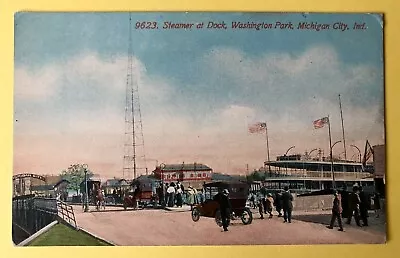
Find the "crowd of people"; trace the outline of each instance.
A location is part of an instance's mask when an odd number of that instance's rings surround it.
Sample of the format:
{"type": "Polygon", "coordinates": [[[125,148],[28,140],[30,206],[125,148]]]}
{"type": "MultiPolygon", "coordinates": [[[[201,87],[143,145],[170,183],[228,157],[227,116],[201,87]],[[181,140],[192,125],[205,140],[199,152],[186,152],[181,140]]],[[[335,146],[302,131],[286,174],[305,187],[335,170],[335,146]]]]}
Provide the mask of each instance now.
{"type": "MultiPolygon", "coordinates": [[[[353,191],[348,197],[347,203],[348,207],[346,224],[350,225],[353,217],[357,226],[364,227],[369,225],[368,220],[369,215],[368,212],[371,203],[369,197],[365,191],[364,193],[362,186],[355,185],[353,187],[353,191]]],[[[334,198],[332,210],[332,215],[330,225],[326,228],[333,229],[334,223],[337,219],[339,227],[338,231],[343,231],[343,220],[342,222],[343,209],[342,196],[338,191],[334,191],[334,198]]],[[[375,193],[373,197],[373,203],[375,214],[377,218],[379,217],[380,205],[380,197],[378,193],[375,193]]]]}
{"type": "Polygon", "coordinates": [[[198,191],[190,185],[189,185],[186,190],[182,183],[178,182],[177,183],[171,182],[172,183],[167,183],[162,187],[160,186],[157,190],[157,194],[159,197],[159,204],[164,206],[171,207],[181,207],[185,204],[192,206],[196,204],[201,203],[204,198],[203,191],[198,191]]]}
{"type": "MultiPolygon", "coordinates": [[[[354,185],[353,187],[353,191],[347,195],[344,203],[342,200],[342,196],[338,191],[334,191],[333,196],[334,194],[332,209],[332,214],[329,226],[326,227],[332,230],[336,220],[338,221],[339,231],[344,231],[343,224],[343,210],[346,209],[345,217],[347,217],[346,224],[350,225],[353,218],[354,218],[356,225],[360,227],[364,227],[369,225],[368,220],[369,215],[368,211],[371,207],[370,195],[363,191],[362,186],[354,185]]],[[[273,212],[274,206],[279,217],[283,217],[283,222],[291,223],[292,219],[293,203],[293,197],[286,185],[283,191],[277,192],[274,196],[270,193],[264,194],[260,191],[256,192],[250,192],[249,198],[252,208],[257,209],[260,215],[260,219],[264,219],[264,214],[269,214],[269,218],[273,218],[273,212]]],[[[378,219],[380,208],[380,197],[378,193],[375,193],[372,199],[373,206],[375,211],[375,215],[378,219]]]]}
{"type": "MultiPolygon", "coordinates": [[[[293,201],[293,197],[289,190],[287,185],[282,192],[278,192],[274,198],[270,192],[265,195],[260,191],[258,192],[250,192],[250,200],[253,208],[257,208],[260,215],[260,219],[264,219],[264,214],[268,214],[271,219],[273,216],[273,211],[274,205],[278,213],[278,217],[283,217],[283,222],[291,223],[293,206],[292,201],[293,201]]],[[[231,205],[229,199],[229,192],[227,189],[223,189],[223,191],[219,191],[217,195],[213,199],[218,202],[220,207],[221,213],[222,224],[224,231],[228,231],[228,217],[229,219],[231,205]]]]}
{"type": "MultiPolygon", "coordinates": [[[[350,226],[353,217],[357,226],[361,227],[368,226],[368,212],[371,203],[370,199],[370,195],[364,192],[361,186],[355,185],[351,193],[346,193],[345,199],[338,191],[334,191],[331,219],[328,228],[333,229],[335,222],[338,222],[339,231],[344,231],[343,224],[343,217],[347,218],[346,223],[350,226]]],[[[275,208],[278,217],[283,217],[283,223],[292,223],[293,200],[293,196],[286,185],[284,189],[274,194],[260,191],[253,191],[249,193],[250,207],[257,209],[261,220],[266,214],[270,219],[274,216],[273,212],[275,208]]],[[[192,207],[197,204],[202,203],[205,199],[204,189],[199,191],[190,185],[186,189],[181,182],[171,182],[161,186],[156,189],[158,197],[159,204],[165,207],[181,207],[185,204],[192,207]]],[[[213,198],[222,205],[229,206],[225,199],[228,198],[228,191],[224,191],[219,193],[213,198]]],[[[376,193],[372,200],[374,204],[375,216],[379,218],[380,202],[380,196],[376,193]]],[[[227,231],[226,221],[222,220],[225,231],[227,231]]],[[[113,196],[117,195],[118,191],[114,191],[113,196]]],[[[228,216],[227,214],[221,214],[227,216],[221,216],[224,218],[228,216]]]]}
{"type": "Polygon", "coordinates": [[[293,204],[292,205],[293,197],[289,190],[287,186],[286,186],[283,191],[277,192],[274,197],[271,193],[263,194],[261,191],[255,192],[254,191],[250,193],[250,200],[252,208],[257,208],[261,219],[264,219],[264,214],[268,214],[271,219],[273,216],[273,211],[274,206],[278,214],[278,217],[283,217],[285,222],[291,223],[293,204]]]}

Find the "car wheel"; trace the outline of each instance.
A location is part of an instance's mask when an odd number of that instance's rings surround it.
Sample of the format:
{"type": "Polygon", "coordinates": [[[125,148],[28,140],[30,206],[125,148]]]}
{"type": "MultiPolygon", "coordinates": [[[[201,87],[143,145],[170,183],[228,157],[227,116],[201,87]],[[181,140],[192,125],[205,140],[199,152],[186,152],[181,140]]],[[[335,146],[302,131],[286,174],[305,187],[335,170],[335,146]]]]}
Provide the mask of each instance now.
{"type": "Polygon", "coordinates": [[[195,207],[196,208],[193,208],[191,215],[193,221],[196,222],[200,219],[200,212],[199,208],[195,207]]]}
{"type": "Polygon", "coordinates": [[[251,213],[250,209],[246,208],[243,212],[241,216],[242,223],[245,225],[251,224],[252,222],[253,217],[252,216],[252,211],[251,213]]]}

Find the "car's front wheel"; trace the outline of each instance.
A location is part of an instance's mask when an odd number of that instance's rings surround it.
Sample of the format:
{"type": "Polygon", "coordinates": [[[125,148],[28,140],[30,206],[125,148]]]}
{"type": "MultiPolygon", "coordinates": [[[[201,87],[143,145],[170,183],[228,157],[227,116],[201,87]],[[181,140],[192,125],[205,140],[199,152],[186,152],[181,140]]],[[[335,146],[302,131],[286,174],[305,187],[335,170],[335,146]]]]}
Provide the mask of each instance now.
{"type": "Polygon", "coordinates": [[[252,213],[249,208],[246,208],[241,215],[241,219],[243,224],[246,225],[251,224],[252,222],[253,216],[252,218],[252,213]]]}
{"type": "Polygon", "coordinates": [[[196,222],[200,219],[200,212],[199,208],[195,207],[194,207],[191,214],[192,218],[193,221],[196,222]]]}

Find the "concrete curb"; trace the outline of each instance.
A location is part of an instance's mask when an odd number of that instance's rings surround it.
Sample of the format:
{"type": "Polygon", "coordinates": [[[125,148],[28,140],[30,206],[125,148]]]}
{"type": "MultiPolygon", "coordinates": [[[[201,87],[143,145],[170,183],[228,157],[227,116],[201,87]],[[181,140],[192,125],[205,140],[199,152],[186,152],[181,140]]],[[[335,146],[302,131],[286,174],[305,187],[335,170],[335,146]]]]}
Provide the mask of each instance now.
{"type": "MultiPolygon", "coordinates": [[[[112,207],[123,207],[123,204],[113,204],[109,203],[104,205],[107,207],[107,206],[112,207]]],[[[67,204],[72,205],[78,206],[82,206],[82,203],[67,202],[67,204]]],[[[93,204],[89,204],[89,206],[94,206],[93,204]]]]}
{"type": "Polygon", "coordinates": [[[17,246],[25,246],[41,235],[49,230],[59,222],[56,220],[41,229],[29,237],[18,244],[17,246]]]}
{"type": "Polygon", "coordinates": [[[93,233],[92,233],[85,229],[80,227],[78,227],[78,230],[82,231],[87,234],[99,240],[107,243],[111,245],[112,246],[116,246],[118,245],[110,241],[98,236],[93,233]]]}
{"type": "Polygon", "coordinates": [[[167,211],[178,212],[190,212],[191,210],[191,208],[189,207],[176,208],[174,207],[166,207],[163,209],[167,211]]]}

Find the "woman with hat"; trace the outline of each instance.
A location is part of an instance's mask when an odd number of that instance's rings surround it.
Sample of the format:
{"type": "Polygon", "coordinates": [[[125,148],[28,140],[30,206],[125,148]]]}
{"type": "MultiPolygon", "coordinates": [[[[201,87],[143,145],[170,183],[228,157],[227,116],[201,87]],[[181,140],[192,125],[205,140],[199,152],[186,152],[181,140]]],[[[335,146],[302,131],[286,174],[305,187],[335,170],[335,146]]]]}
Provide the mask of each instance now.
{"type": "Polygon", "coordinates": [[[188,190],[188,197],[187,202],[190,206],[192,211],[193,204],[194,206],[195,200],[194,200],[195,198],[195,193],[193,188],[189,183],[188,190]]]}
{"type": "Polygon", "coordinates": [[[269,218],[272,218],[273,216],[272,212],[274,204],[274,200],[271,193],[268,193],[267,196],[266,200],[267,206],[266,208],[269,215],[269,218]]]}
{"type": "Polygon", "coordinates": [[[264,214],[264,204],[265,200],[264,202],[265,197],[264,196],[261,192],[262,191],[259,191],[256,196],[256,201],[258,209],[260,215],[260,219],[264,219],[263,212],[264,214]]]}

